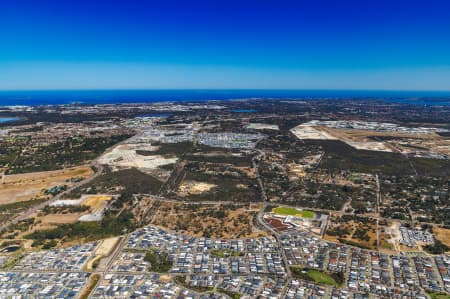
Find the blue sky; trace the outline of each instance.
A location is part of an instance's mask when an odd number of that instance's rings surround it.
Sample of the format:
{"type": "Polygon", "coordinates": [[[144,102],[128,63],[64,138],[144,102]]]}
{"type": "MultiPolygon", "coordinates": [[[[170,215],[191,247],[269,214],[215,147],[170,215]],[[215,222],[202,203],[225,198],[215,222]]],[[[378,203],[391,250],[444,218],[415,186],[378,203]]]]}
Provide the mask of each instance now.
{"type": "Polygon", "coordinates": [[[0,0],[0,90],[36,89],[219,88],[354,89],[417,90],[450,90],[450,3],[446,1],[398,1],[394,0],[358,1],[301,1],[249,1],[245,0],[211,1],[136,1],[70,1],[26,0],[18,1],[0,0]]]}

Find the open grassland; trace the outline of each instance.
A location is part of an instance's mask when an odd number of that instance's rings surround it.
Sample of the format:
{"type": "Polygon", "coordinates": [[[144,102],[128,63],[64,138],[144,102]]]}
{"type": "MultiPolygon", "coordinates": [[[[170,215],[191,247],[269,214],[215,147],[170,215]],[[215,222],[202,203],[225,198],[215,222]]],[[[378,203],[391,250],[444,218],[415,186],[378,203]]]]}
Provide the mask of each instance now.
{"type": "Polygon", "coordinates": [[[75,178],[80,179],[89,177],[93,175],[93,170],[87,166],[81,166],[79,167],[69,168],[61,170],[44,172],[29,173],[25,174],[10,175],[6,175],[0,189],[0,204],[6,204],[10,203],[30,200],[34,198],[44,196],[43,191],[44,190],[51,188],[55,186],[67,185],[69,186],[73,184],[70,180],[75,178]]]}
{"type": "Polygon", "coordinates": [[[441,242],[450,247],[450,229],[442,228],[438,227],[434,227],[433,229],[433,233],[435,233],[436,237],[436,239],[440,240],[441,242]]]}

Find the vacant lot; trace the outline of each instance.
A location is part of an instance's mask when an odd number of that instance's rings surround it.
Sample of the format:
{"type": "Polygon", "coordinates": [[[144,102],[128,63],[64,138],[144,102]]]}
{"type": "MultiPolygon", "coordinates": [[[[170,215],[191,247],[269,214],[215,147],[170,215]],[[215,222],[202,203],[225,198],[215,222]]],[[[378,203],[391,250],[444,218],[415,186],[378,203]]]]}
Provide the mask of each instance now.
{"type": "Polygon", "coordinates": [[[83,205],[88,206],[89,206],[92,211],[98,211],[98,210],[103,208],[106,202],[111,200],[112,198],[112,196],[106,195],[86,195],[84,200],[83,205]]]}
{"type": "Polygon", "coordinates": [[[146,218],[150,219],[150,224],[155,225],[181,233],[199,237],[203,236],[207,237],[222,238],[244,238],[265,235],[265,232],[258,230],[253,225],[253,221],[259,207],[250,205],[234,206],[236,205],[224,205],[216,204],[212,205],[188,204],[169,202],[153,201],[146,218]]]}
{"type": "Polygon", "coordinates": [[[56,186],[74,184],[69,180],[76,178],[86,178],[94,174],[91,168],[86,166],[81,166],[79,167],[70,168],[62,170],[43,172],[29,173],[25,174],[9,175],[5,176],[4,181],[0,189],[0,204],[4,204],[29,200],[38,197],[43,196],[43,190],[56,186]]]}
{"type": "Polygon", "coordinates": [[[355,246],[366,249],[377,249],[377,243],[376,224],[375,219],[364,217],[345,215],[343,216],[332,216],[329,226],[324,237],[325,240],[355,246]]]}
{"type": "Polygon", "coordinates": [[[217,185],[215,185],[201,182],[189,181],[191,182],[185,181],[179,186],[179,190],[178,195],[182,197],[187,196],[191,194],[200,194],[204,192],[208,192],[209,191],[217,185]]]}

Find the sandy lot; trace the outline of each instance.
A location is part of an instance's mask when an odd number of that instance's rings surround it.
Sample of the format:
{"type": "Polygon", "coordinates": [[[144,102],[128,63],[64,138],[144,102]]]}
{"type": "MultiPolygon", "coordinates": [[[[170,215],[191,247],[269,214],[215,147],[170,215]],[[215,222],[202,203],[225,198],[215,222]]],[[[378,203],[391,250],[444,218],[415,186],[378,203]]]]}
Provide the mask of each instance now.
{"type": "Polygon", "coordinates": [[[252,123],[247,126],[248,129],[265,130],[279,130],[279,126],[277,125],[268,124],[262,123],[252,123]]]}
{"type": "Polygon", "coordinates": [[[178,191],[179,196],[186,196],[194,194],[200,194],[204,192],[207,192],[216,187],[216,185],[203,182],[187,181],[183,182],[179,187],[179,193],[178,191]]]}
{"type": "Polygon", "coordinates": [[[11,175],[5,176],[3,183],[0,189],[0,204],[4,204],[22,201],[26,201],[43,195],[43,190],[60,185],[72,185],[73,183],[65,181],[72,178],[82,177],[85,178],[93,175],[93,172],[91,168],[87,166],[81,166],[62,170],[43,172],[39,172],[23,174],[11,175]]]}
{"type": "Polygon", "coordinates": [[[107,206],[107,202],[111,200],[113,196],[107,195],[83,195],[82,197],[83,201],[82,205],[91,207],[90,208],[91,213],[85,214],[83,215],[78,218],[79,221],[100,221],[103,217],[103,212],[106,206],[107,206]]]}
{"type": "Polygon", "coordinates": [[[337,138],[315,127],[309,126],[300,125],[290,130],[297,138],[302,139],[327,140],[336,140],[337,138]]]}
{"type": "Polygon", "coordinates": [[[60,224],[73,223],[77,222],[77,221],[81,214],[79,213],[73,213],[69,214],[50,214],[43,216],[38,219],[42,221],[42,224],[60,224]]]}
{"type": "Polygon", "coordinates": [[[113,196],[107,195],[84,195],[83,194],[82,199],[84,199],[82,204],[90,207],[92,211],[97,211],[105,206],[106,202],[111,200],[113,196]]]}
{"type": "Polygon", "coordinates": [[[115,167],[125,168],[129,168],[133,167],[147,169],[154,169],[160,166],[171,164],[175,163],[178,159],[176,157],[172,158],[165,157],[160,155],[140,155],[135,152],[139,150],[151,152],[156,150],[158,148],[149,145],[137,144],[123,144],[118,146],[111,151],[105,154],[100,158],[99,163],[106,164],[115,167]]]}
{"type": "Polygon", "coordinates": [[[86,269],[91,271],[94,267],[94,263],[100,263],[100,260],[105,257],[110,255],[113,251],[116,245],[120,238],[121,237],[114,237],[102,240],[95,250],[92,258],[87,262],[86,269]]]}
{"type": "Polygon", "coordinates": [[[95,251],[96,256],[97,255],[108,256],[112,251],[116,245],[119,240],[119,237],[111,237],[113,238],[104,239],[95,251]]]}

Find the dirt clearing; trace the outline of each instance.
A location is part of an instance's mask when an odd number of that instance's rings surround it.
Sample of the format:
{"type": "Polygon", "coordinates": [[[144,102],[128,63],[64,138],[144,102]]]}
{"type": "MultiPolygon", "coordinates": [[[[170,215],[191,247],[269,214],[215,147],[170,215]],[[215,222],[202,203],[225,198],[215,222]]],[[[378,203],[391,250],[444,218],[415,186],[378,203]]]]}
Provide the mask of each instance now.
{"type": "Polygon", "coordinates": [[[179,187],[179,193],[178,191],[179,196],[187,196],[193,194],[200,194],[204,192],[207,192],[216,187],[216,185],[203,182],[187,181],[183,182],[179,187]]]}

